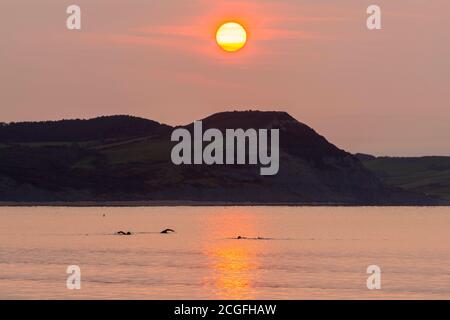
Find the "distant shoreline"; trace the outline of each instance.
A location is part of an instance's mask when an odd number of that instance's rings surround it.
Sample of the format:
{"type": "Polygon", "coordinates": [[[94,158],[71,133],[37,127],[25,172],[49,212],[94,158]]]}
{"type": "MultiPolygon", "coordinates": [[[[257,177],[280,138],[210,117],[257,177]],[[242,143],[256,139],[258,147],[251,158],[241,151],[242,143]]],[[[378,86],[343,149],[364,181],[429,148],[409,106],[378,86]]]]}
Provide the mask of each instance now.
{"type": "Polygon", "coordinates": [[[88,207],[448,207],[450,204],[423,205],[413,204],[362,204],[340,203],[297,203],[283,202],[277,203],[243,202],[191,201],[97,201],[99,202],[91,201],[67,202],[62,201],[58,202],[0,202],[0,207],[81,207],[79,208],[88,207]]]}

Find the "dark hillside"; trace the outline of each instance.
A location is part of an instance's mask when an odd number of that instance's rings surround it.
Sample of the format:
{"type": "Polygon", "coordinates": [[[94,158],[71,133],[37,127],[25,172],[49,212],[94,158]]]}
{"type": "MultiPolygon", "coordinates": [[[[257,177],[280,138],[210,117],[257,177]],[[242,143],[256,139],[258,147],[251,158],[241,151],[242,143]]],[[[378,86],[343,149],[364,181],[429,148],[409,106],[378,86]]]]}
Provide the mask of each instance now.
{"type": "Polygon", "coordinates": [[[151,120],[129,116],[117,115],[119,116],[108,116],[85,120],[71,120],[32,122],[0,123],[0,142],[4,143],[19,142],[79,142],[95,140],[112,139],[125,139],[162,133],[170,129],[170,127],[151,120]]]}

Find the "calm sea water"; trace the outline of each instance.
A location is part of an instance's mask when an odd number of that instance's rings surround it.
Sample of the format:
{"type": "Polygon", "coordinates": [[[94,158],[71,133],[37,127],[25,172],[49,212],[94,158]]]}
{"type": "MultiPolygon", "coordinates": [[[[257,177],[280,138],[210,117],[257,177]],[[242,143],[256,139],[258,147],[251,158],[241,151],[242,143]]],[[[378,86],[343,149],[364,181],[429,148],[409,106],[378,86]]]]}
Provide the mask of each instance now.
{"type": "Polygon", "coordinates": [[[156,207],[130,208],[77,208],[43,207],[17,208],[2,207],[0,211],[0,298],[7,299],[191,299],[314,299],[445,298],[450,299],[450,208],[302,207],[156,207]],[[78,265],[81,269],[81,290],[67,290],[66,285],[66,269],[68,265],[78,265]],[[368,275],[365,271],[369,265],[377,265],[381,268],[382,290],[367,290],[366,282],[368,275]],[[120,230],[134,232],[133,236],[118,236],[113,233],[120,230]],[[164,235],[158,232],[166,228],[173,228],[177,233],[164,235]],[[263,239],[232,239],[238,236],[263,239]]]}

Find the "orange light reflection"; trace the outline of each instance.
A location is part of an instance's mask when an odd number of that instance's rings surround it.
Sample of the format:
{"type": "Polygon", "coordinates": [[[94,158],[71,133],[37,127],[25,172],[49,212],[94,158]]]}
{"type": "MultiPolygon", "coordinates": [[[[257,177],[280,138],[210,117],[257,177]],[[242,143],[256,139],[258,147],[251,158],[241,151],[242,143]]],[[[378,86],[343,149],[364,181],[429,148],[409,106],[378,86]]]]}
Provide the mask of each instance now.
{"type": "Polygon", "coordinates": [[[208,224],[210,224],[212,232],[219,237],[223,237],[222,241],[216,242],[216,246],[209,246],[205,247],[204,252],[210,262],[209,268],[211,272],[209,276],[205,279],[204,284],[208,290],[212,290],[218,299],[256,299],[256,294],[255,283],[259,277],[258,267],[259,267],[258,257],[261,247],[257,241],[231,239],[239,235],[251,237],[257,235],[257,216],[253,214],[244,208],[232,208],[219,215],[211,215],[208,224]]]}

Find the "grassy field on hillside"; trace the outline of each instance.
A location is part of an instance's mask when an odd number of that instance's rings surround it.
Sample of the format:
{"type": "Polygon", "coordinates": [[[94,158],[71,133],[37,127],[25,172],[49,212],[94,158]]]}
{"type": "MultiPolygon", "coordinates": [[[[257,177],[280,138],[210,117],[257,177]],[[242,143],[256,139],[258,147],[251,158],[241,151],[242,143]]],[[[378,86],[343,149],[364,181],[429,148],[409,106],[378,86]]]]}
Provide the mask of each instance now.
{"type": "Polygon", "coordinates": [[[406,158],[381,157],[373,160],[362,161],[364,165],[382,179],[388,185],[399,187],[404,189],[418,192],[450,200],[450,157],[428,157],[406,158]]]}

